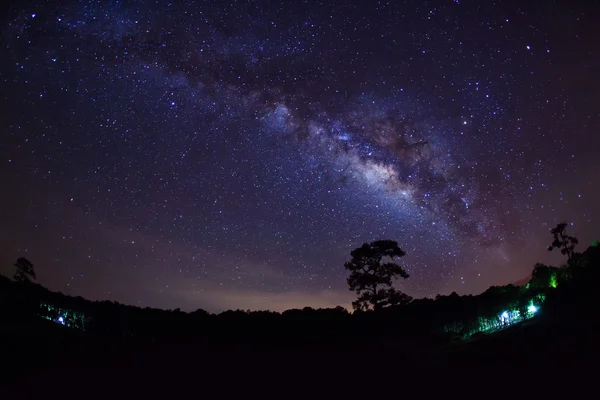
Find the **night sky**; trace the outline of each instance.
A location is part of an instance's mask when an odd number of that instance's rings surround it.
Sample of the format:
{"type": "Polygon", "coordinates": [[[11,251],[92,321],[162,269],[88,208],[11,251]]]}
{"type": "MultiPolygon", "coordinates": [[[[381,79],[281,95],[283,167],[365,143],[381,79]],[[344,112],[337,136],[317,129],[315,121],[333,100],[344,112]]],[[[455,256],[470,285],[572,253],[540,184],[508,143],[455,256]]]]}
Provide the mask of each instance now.
{"type": "Polygon", "coordinates": [[[580,239],[580,251],[599,237],[600,101],[600,12],[588,2],[555,1],[532,8],[522,2],[446,1],[399,2],[296,1],[218,2],[20,2],[5,12],[0,42],[0,273],[11,275],[13,262],[22,255],[34,262],[40,283],[63,293],[142,306],[220,311],[229,308],[282,310],[294,307],[349,306],[355,295],[347,289],[344,265],[352,249],[375,239],[394,239],[408,254],[401,261],[412,276],[398,287],[415,297],[451,293],[478,293],[491,285],[519,281],[528,276],[535,262],[561,263],[560,255],[545,250],[552,240],[548,230],[561,220],[569,221],[569,231],[580,239]]]}

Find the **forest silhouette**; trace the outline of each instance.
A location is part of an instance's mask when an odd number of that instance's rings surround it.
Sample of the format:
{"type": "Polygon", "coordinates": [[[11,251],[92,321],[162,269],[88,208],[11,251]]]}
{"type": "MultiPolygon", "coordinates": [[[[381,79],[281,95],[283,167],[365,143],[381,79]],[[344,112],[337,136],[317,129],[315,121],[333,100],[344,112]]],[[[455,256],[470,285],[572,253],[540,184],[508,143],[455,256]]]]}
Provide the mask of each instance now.
{"type": "MultiPolygon", "coordinates": [[[[354,250],[345,266],[349,272],[348,285],[358,296],[352,313],[342,307],[324,309],[302,308],[282,312],[230,310],[213,315],[201,309],[191,312],[136,307],[109,301],[92,301],[51,291],[36,283],[33,263],[23,257],[16,260],[14,280],[0,276],[0,309],[3,315],[2,334],[12,346],[5,346],[2,379],[10,383],[30,380],[32,371],[54,371],[43,375],[49,381],[67,376],[81,383],[104,374],[117,365],[148,378],[148,357],[160,365],[196,365],[183,368],[184,374],[208,370],[215,372],[222,363],[251,371],[253,367],[268,359],[270,366],[294,364],[295,371],[320,371],[322,357],[337,366],[327,373],[359,373],[351,369],[372,361],[378,370],[365,371],[373,380],[396,374],[420,375],[423,371],[440,370],[450,377],[456,367],[478,373],[477,369],[484,365],[497,370],[531,368],[530,373],[546,374],[546,368],[567,362],[586,362],[596,357],[597,341],[594,337],[598,297],[595,292],[600,272],[600,248],[597,241],[581,253],[576,252],[577,239],[566,233],[567,224],[561,223],[550,232],[554,238],[548,250],[558,249],[567,259],[560,267],[535,264],[529,284],[494,286],[479,295],[439,295],[434,299],[413,299],[393,287],[394,278],[408,279],[408,273],[394,261],[405,255],[396,241],[384,240],[367,243],[354,250]],[[85,373],[86,368],[96,368],[94,373],[85,373]]],[[[219,377],[229,380],[229,372],[219,377]]],[[[274,374],[284,373],[276,368],[274,374]]]]}

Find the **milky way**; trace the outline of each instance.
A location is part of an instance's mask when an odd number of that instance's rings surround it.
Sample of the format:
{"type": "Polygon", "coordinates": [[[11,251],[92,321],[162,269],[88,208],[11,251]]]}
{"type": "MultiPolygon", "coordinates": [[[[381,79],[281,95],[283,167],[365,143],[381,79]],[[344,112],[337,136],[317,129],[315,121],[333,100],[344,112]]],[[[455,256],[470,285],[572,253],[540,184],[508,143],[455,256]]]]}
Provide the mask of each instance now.
{"type": "Polygon", "coordinates": [[[9,275],[11,262],[24,255],[35,263],[41,284],[69,294],[167,308],[222,310],[228,308],[283,310],[288,307],[349,305],[354,295],[346,289],[344,263],[352,249],[367,241],[393,238],[408,253],[403,262],[412,276],[400,286],[414,297],[452,292],[475,293],[491,285],[517,281],[527,276],[536,261],[559,263],[559,256],[545,252],[551,226],[564,218],[584,245],[597,237],[597,159],[600,99],[597,8],[575,4],[530,8],[517,2],[496,2],[492,5],[464,1],[224,3],[66,2],[60,4],[14,4],[3,21],[1,62],[2,108],[0,148],[2,272],[9,275]]]}

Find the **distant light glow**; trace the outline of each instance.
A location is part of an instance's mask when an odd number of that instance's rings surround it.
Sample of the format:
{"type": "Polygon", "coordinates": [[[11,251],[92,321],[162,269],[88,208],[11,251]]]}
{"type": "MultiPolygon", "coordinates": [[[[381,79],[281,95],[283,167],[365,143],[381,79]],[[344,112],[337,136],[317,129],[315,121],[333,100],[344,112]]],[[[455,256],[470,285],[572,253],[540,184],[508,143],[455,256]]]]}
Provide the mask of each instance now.
{"type": "Polygon", "coordinates": [[[61,316],[59,316],[58,319],[58,323],[64,324],[64,318],[61,316]]]}
{"type": "Polygon", "coordinates": [[[501,318],[504,319],[508,319],[509,317],[509,316],[508,312],[504,311],[501,315],[501,318]]]}
{"type": "Polygon", "coordinates": [[[538,308],[532,304],[528,308],[528,312],[531,313],[536,313],[538,310],[538,308]]]}

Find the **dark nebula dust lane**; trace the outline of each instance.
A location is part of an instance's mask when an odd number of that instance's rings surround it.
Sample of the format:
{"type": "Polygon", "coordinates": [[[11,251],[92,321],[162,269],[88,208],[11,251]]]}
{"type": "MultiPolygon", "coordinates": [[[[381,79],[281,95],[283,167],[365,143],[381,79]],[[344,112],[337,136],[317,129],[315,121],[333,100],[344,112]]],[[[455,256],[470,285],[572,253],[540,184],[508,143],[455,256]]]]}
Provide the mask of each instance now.
{"type": "Polygon", "coordinates": [[[549,228],[564,219],[583,244],[598,238],[596,207],[600,113],[600,58],[597,45],[599,8],[582,1],[536,7],[506,0],[485,5],[475,1],[385,2],[220,2],[63,2],[50,4],[34,1],[12,4],[2,21],[0,173],[0,259],[4,275],[19,255],[34,261],[41,284],[64,293],[146,306],[217,311],[229,308],[282,310],[290,307],[350,305],[353,294],[347,290],[343,265],[352,249],[369,240],[394,239],[408,254],[402,261],[411,275],[401,288],[413,296],[430,296],[443,292],[476,293],[491,285],[517,281],[527,276],[535,262],[560,263],[558,256],[547,252],[549,228]]]}

